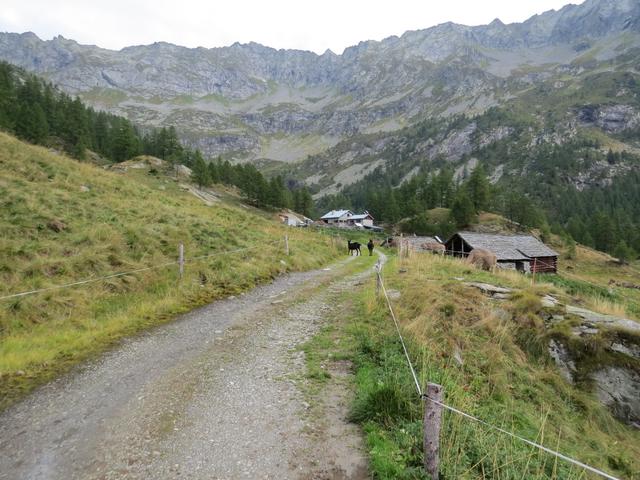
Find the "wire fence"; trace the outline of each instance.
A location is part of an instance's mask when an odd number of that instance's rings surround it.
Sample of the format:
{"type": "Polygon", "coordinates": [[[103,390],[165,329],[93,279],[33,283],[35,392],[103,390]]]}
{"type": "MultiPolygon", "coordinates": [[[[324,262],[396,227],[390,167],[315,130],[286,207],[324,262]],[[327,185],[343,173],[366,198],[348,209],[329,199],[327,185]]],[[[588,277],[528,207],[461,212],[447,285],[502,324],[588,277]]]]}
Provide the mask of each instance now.
{"type": "Polygon", "coordinates": [[[0,296],[0,301],[24,297],[41,293],[85,285],[93,283],[102,282],[111,279],[121,277],[152,270],[165,268],[169,266],[182,265],[188,264],[197,261],[214,257],[219,257],[260,248],[264,248],[265,245],[278,245],[283,243],[283,239],[269,243],[257,245],[207,254],[192,257],[182,258],[176,260],[122,272],[115,273],[99,277],[85,279],[73,282],[20,292],[8,294],[0,296]]]}
{"type": "Polygon", "coordinates": [[[382,276],[381,266],[378,262],[376,269],[377,284],[382,292],[386,303],[395,326],[396,331],[400,340],[405,358],[416,387],[417,394],[420,399],[427,399],[443,408],[464,418],[480,424],[490,429],[513,438],[547,453],[590,472],[610,480],[621,480],[610,474],[562,453],[552,449],[485,421],[469,413],[454,407],[427,395],[423,391],[404,339],[399,323],[398,319],[395,313],[382,276]]]}

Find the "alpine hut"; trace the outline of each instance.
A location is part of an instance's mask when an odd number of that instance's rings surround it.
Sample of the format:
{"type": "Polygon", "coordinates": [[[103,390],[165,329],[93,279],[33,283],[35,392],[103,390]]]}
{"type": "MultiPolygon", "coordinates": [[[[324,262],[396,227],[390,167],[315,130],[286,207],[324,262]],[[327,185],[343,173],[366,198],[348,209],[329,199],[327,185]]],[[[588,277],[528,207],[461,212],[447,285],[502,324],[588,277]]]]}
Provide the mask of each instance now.
{"type": "Polygon", "coordinates": [[[558,253],[548,247],[538,239],[530,235],[502,235],[467,232],[458,232],[445,242],[446,254],[465,258],[473,249],[482,249],[487,250],[495,254],[497,258],[498,268],[513,269],[524,272],[547,273],[557,273],[558,253]]]}

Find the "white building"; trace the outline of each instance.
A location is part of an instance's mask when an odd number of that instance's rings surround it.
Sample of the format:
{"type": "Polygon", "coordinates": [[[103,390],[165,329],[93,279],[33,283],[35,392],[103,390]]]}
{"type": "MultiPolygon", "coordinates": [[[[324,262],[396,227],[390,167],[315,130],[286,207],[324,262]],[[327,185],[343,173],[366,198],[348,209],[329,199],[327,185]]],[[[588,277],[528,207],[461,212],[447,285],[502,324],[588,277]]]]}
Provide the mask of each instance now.
{"type": "Polygon", "coordinates": [[[374,227],[374,217],[366,211],[361,214],[355,214],[349,210],[332,210],[321,217],[320,220],[326,224],[342,227],[361,228],[369,229],[374,227]]]}
{"type": "Polygon", "coordinates": [[[327,224],[338,226],[346,226],[348,223],[348,219],[354,214],[349,210],[332,210],[321,217],[321,221],[327,224]]]}
{"type": "Polygon", "coordinates": [[[279,213],[278,215],[283,224],[289,226],[293,226],[298,227],[310,225],[313,221],[307,217],[293,212],[289,210],[286,210],[279,213]]]}

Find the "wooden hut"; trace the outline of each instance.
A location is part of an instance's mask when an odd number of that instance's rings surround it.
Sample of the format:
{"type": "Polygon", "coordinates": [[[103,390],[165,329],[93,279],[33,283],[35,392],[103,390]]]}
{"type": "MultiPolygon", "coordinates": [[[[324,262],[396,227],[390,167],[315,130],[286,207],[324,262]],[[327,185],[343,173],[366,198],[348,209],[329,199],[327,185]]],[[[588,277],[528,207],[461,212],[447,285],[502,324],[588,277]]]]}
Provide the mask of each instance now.
{"type": "Polygon", "coordinates": [[[475,248],[492,251],[497,257],[498,267],[526,272],[545,273],[557,273],[558,253],[548,247],[538,239],[530,235],[501,235],[466,232],[458,232],[446,241],[445,245],[447,254],[460,257],[466,257],[475,248]]]}

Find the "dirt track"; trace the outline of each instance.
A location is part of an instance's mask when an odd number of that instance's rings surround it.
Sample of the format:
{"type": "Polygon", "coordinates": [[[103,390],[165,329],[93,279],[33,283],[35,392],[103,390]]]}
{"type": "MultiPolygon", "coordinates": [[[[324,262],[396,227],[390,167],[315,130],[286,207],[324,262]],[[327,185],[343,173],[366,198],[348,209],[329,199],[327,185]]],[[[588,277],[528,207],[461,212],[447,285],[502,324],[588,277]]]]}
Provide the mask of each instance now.
{"type": "Polygon", "coordinates": [[[349,374],[346,365],[331,365],[332,377],[316,410],[322,415],[310,415],[299,384],[305,368],[303,353],[295,348],[310,338],[330,319],[340,293],[371,274],[371,269],[344,278],[344,266],[353,258],[323,270],[289,275],[240,297],[217,302],[183,316],[171,324],[130,340],[100,359],[44,387],[0,416],[0,479],[155,479],[174,478],[207,479],[265,478],[368,479],[358,429],[345,421],[349,392],[342,379],[349,374]]]}

